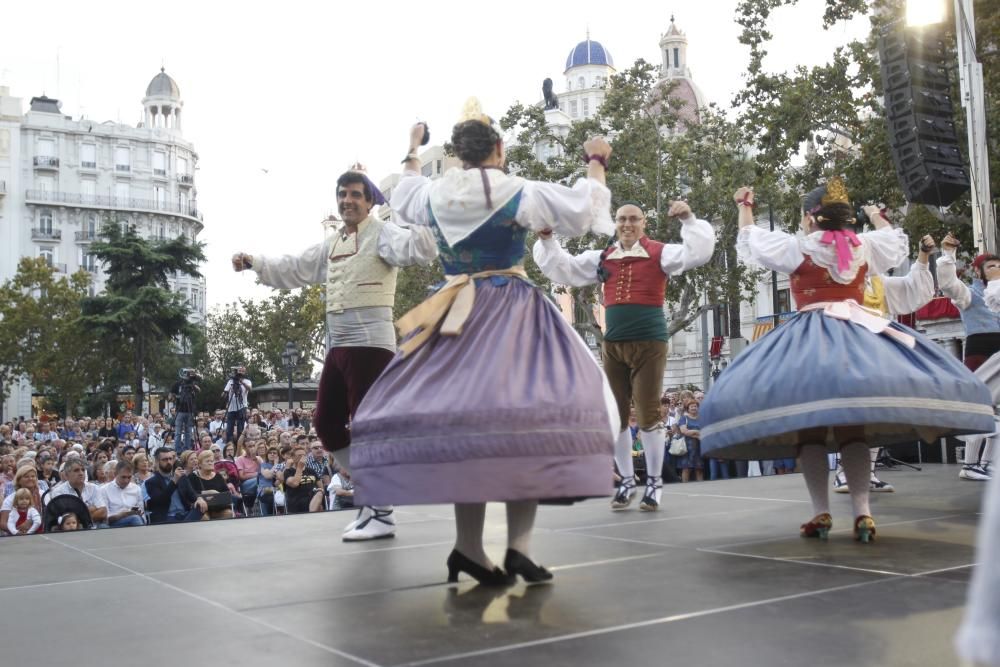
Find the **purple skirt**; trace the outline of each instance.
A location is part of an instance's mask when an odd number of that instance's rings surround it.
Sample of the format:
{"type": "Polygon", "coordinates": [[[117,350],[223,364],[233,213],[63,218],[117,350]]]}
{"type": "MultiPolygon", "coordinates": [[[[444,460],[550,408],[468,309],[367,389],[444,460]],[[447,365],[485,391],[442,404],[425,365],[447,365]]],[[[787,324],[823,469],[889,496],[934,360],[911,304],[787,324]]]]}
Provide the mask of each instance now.
{"type": "Polygon", "coordinates": [[[351,425],[350,465],[356,485],[356,503],[365,505],[458,503],[602,496],[612,494],[613,428],[603,374],[578,334],[538,289],[519,279],[491,278],[477,280],[474,307],[460,335],[447,337],[435,332],[425,344],[406,358],[397,355],[364,397],[351,425]]]}

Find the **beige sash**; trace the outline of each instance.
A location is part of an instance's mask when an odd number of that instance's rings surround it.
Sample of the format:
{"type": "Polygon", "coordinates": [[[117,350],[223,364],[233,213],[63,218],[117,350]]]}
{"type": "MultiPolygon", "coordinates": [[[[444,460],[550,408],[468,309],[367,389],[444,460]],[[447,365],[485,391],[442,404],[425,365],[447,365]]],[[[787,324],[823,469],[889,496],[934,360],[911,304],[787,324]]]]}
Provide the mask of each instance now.
{"type": "Polygon", "coordinates": [[[515,266],[508,269],[485,271],[472,274],[462,274],[448,277],[445,285],[434,294],[401,317],[395,324],[401,336],[405,337],[420,329],[417,334],[400,345],[399,350],[404,358],[423,345],[435,330],[436,325],[443,320],[440,330],[442,336],[456,336],[460,334],[464,325],[470,314],[475,300],[475,279],[493,276],[511,276],[527,280],[527,274],[522,266],[515,266]]]}

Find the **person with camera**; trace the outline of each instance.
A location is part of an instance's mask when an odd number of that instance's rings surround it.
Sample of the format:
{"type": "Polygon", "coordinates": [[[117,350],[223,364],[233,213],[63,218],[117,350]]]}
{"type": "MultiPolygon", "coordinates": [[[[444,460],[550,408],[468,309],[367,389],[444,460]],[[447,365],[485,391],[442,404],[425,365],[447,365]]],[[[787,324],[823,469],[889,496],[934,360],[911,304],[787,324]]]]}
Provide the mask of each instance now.
{"type": "Polygon", "coordinates": [[[113,528],[135,526],[145,525],[144,516],[145,510],[142,490],[137,484],[133,483],[133,470],[131,465],[128,461],[120,460],[115,467],[115,476],[113,480],[102,488],[107,509],[107,522],[109,527],[113,528]]]}
{"type": "Polygon", "coordinates": [[[233,517],[232,503],[233,497],[223,476],[215,471],[214,456],[211,451],[202,451],[197,454],[197,466],[192,474],[184,476],[178,485],[178,491],[186,510],[196,510],[201,513],[201,520],[209,520],[233,517]]]}
{"type": "MultiPolygon", "coordinates": [[[[349,423],[371,385],[391,360],[396,349],[396,335],[392,317],[398,268],[414,264],[429,264],[437,257],[437,248],[431,230],[425,227],[404,227],[378,219],[371,211],[376,205],[385,203],[383,196],[363,171],[352,169],[339,176],[336,186],[337,203],[343,226],[326,240],[309,248],[299,255],[266,256],[237,253],[232,258],[235,271],[254,270],[261,283],[277,288],[291,289],[314,284],[326,284],[327,354],[320,381],[313,424],[326,449],[334,453],[342,465],[349,466],[347,448],[350,443],[349,423]]],[[[395,534],[395,523],[390,506],[361,508],[355,520],[345,528],[344,541],[359,541],[390,537],[395,534]]]]}
{"type": "Polygon", "coordinates": [[[224,443],[234,442],[234,431],[237,440],[242,433],[247,423],[247,412],[249,405],[249,393],[252,388],[252,383],[246,376],[246,368],[241,366],[231,368],[231,375],[223,391],[223,399],[226,403],[226,429],[224,443]]]}
{"type": "Polygon", "coordinates": [[[152,477],[146,480],[144,484],[146,499],[146,506],[151,524],[165,523],[171,520],[170,509],[172,497],[177,490],[178,484],[185,475],[184,467],[177,465],[177,456],[174,448],[161,447],[155,450],[156,470],[152,477]]]}
{"type": "Polygon", "coordinates": [[[175,401],[176,408],[174,425],[175,437],[179,451],[184,451],[192,448],[192,433],[194,424],[195,404],[196,395],[201,391],[197,382],[201,379],[194,369],[183,368],[179,374],[179,378],[174,384],[170,391],[170,400],[175,401]]]}

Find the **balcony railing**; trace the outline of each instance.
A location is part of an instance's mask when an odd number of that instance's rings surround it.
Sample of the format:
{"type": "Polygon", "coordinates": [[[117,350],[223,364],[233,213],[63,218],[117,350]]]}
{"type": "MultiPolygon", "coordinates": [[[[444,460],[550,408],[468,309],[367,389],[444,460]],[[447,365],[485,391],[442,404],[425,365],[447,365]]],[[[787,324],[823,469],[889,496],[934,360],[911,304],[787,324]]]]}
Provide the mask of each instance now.
{"type": "Polygon", "coordinates": [[[190,202],[185,205],[174,203],[151,200],[128,198],[39,190],[26,190],[26,199],[28,203],[38,202],[71,205],[81,205],[97,208],[147,211],[181,215],[202,221],[203,217],[198,210],[195,203],[190,202]]]}
{"type": "Polygon", "coordinates": [[[185,185],[189,185],[193,184],[193,176],[186,174],[182,174],[178,176],[178,183],[185,185]]]}
{"type": "Polygon", "coordinates": [[[33,159],[34,166],[37,168],[59,168],[59,157],[43,156],[35,156],[33,159]]]}
{"type": "Polygon", "coordinates": [[[56,272],[61,273],[67,273],[67,265],[64,263],[50,263],[50,265],[56,272]]]}
{"type": "Polygon", "coordinates": [[[97,239],[97,235],[96,231],[86,230],[88,231],[81,231],[75,232],[75,242],[89,242],[93,241],[97,239]]]}
{"type": "Polygon", "coordinates": [[[99,267],[95,265],[91,266],[84,265],[80,268],[91,274],[95,275],[99,272],[99,267]]]}
{"type": "Polygon", "coordinates": [[[62,237],[62,229],[52,229],[32,228],[32,240],[60,240],[62,237]]]}
{"type": "Polygon", "coordinates": [[[153,171],[153,175],[155,176],[162,177],[166,178],[166,170],[164,169],[160,169],[154,168],[153,171]]]}
{"type": "Polygon", "coordinates": [[[116,172],[123,172],[127,173],[131,171],[130,165],[115,164],[115,168],[116,172]]]}
{"type": "Polygon", "coordinates": [[[90,161],[81,161],[81,168],[86,169],[96,169],[96,162],[90,161]]]}

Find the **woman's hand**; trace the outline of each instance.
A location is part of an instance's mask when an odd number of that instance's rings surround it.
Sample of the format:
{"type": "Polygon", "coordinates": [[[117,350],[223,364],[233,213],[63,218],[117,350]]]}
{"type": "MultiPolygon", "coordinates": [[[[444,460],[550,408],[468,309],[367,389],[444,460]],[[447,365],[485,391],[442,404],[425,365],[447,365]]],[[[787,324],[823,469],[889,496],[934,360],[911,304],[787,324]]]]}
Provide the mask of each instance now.
{"type": "Polygon", "coordinates": [[[956,249],[961,245],[959,241],[950,231],[942,241],[941,245],[943,250],[950,253],[954,253],[956,249]]]}
{"type": "Polygon", "coordinates": [[[203,498],[199,497],[195,501],[194,505],[196,509],[203,514],[206,514],[208,510],[207,502],[203,498]]]}
{"type": "Polygon", "coordinates": [[[409,153],[415,153],[423,143],[426,130],[426,124],[422,122],[418,122],[411,127],[409,137],[409,153]]]}
{"type": "Polygon", "coordinates": [[[737,205],[745,205],[754,203],[754,192],[752,188],[748,186],[743,186],[736,191],[733,196],[737,205]]]}
{"type": "Polygon", "coordinates": [[[929,263],[929,255],[936,250],[936,243],[931,235],[925,235],[920,241],[918,256],[917,261],[926,265],[929,263]]]}
{"type": "Polygon", "coordinates": [[[692,212],[690,207],[686,202],[678,200],[671,202],[671,205],[667,213],[668,217],[678,218],[682,220],[692,216],[692,212]]]}

